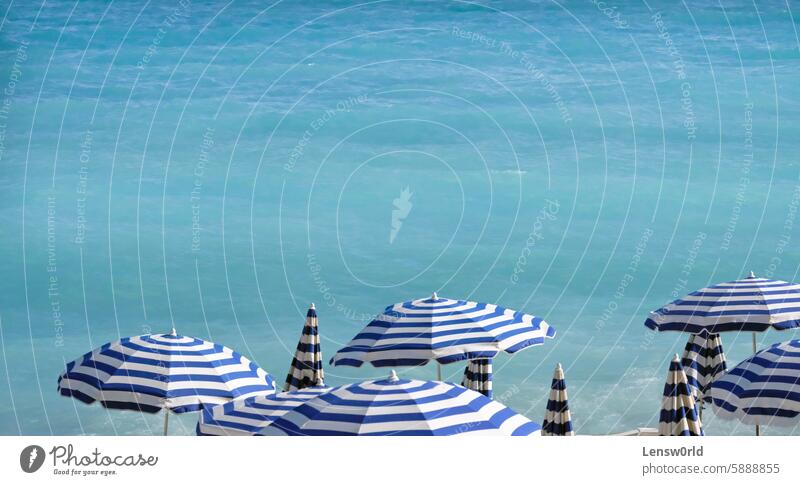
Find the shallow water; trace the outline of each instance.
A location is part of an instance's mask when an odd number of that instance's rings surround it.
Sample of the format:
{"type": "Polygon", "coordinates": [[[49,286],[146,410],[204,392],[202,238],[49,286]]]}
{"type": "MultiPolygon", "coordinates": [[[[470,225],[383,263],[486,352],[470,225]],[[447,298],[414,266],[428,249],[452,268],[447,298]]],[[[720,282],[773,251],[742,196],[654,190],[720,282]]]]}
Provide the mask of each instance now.
{"type": "MultiPolygon", "coordinates": [[[[796,216],[799,201],[800,44],[789,4],[756,7],[750,2],[635,3],[549,2],[326,3],[224,4],[189,1],[171,6],[149,3],[11,4],[0,23],[2,108],[0,336],[0,434],[160,433],[161,417],[107,411],[58,396],[55,381],[65,362],[117,337],[171,329],[235,347],[283,381],[309,302],[317,303],[325,357],[329,357],[385,305],[430,294],[493,302],[545,317],[558,331],[557,339],[496,362],[494,393],[508,405],[540,422],[554,365],[563,362],[577,432],[603,434],[656,424],[669,358],[686,344],[684,334],[653,334],[642,325],[648,311],[705,284],[735,279],[747,273],[797,281],[796,216]]],[[[387,370],[327,368],[329,385],[385,375],[387,370]]],[[[731,364],[749,356],[750,334],[722,336],[731,364]]],[[[717,421],[706,411],[708,434],[750,434],[749,427],[717,421]]],[[[193,433],[195,416],[173,419],[174,433],[193,433]]],[[[797,334],[769,332],[758,337],[763,344],[786,340],[797,334]]],[[[431,367],[400,371],[414,377],[434,378],[431,367]]],[[[446,366],[446,378],[460,381],[461,365],[446,366]]],[[[800,429],[765,429],[767,433],[799,433],[800,429]]]]}

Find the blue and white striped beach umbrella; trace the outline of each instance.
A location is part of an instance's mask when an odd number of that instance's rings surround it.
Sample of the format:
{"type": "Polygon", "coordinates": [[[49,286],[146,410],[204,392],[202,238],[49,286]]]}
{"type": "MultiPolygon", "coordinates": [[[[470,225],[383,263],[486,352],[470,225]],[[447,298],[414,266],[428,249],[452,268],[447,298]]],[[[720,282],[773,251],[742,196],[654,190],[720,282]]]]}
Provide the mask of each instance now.
{"type": "MultiPolygon", "coordinates": [[[[177,335],[174,330],[171,334],[129,337],[103,345],[67,365],[66,371],[58,378],[58,390],[62,395],[76,398],[86,403],[98,401],[107,408],[136,410],[151,413],[166,409],[178,413],[197,411],[207,405],[221,404],[235,398],[271,392],[275,389],[272,376],[245,357],[224,346],[192,337],[177,335]]],[[[165,412],[165,433],[167,419],[169,414],[165,412]]]]}
{"type": "Polygon", "coordinates": [[[709,393],[714,411],[720,417],[726,419],[737,419],[746,424],[762,425],[795,426],[800,420],[800,340],[792,340],[786,342],[775,344],[758,352],[729,371],[712,384],[709,393]]]}
{"type": "Polygon", "coordinates": [[[760,332],[772,328],[779,330],[800,327],[800,284],[755,277],[752,272],[747,278],[720,284],[698,290],[651,313],[645,323],[649,328],[660,331],[679,331],[697,334],[702,332],[717,333],[728,331],[745,331],[760,332]]]}
{"type": "Polygon", "coordinates": [[[542,428],[542,436],[571,436],[575,434],[573,428],[568,402],[568,397],[564,377],[564,373],[560,362],[556,367],[551,385],[551,389],[542,428]]]}
{"type": "Polygon", "coordinates": [[[695,399],[700,406],[701,401],[711,402],[706,394],[711,384],[717,378],[725,372],[727,365],[719,334],[709,334],[704,332],[700,334],[692,334],[687,342],[681,362],[686,374],[689,385],[694,391],[695,399]]]}
{"type": "Polygon", "coordinates": [[[432,360],[444,365],[461,360],[493,357],[500,351],[513,353],[530,346],[543,344],[545,338],[553,338],[556,331],[540,318],[489,304],[440,298],[434,293],[431,298],[410,301],[389,306],[331,359],[331,364],[360,367],[366,361],[377,367],[415,366],[423,365],[432,360]]]}
{"type": "Polygon", "coordinates": [[[538,435],[541,431],[539,426],[498,402],[490,399],[479,393],[460,386],[439,381],[426,381],[399,379],[393,370],[388,379],[369,381],[339,387],[308,401],[282,416],[261,431],[262,435],[392,435],[415,436],[473,434],[514,435],[538,435]]]}
{"type": "Polygon", "coordinates": [[[670,365],[664,389],[659,421],[659,436],[700,436],[704,434],[693,392],[688,383],[686,374],[676,353],[670,365]]]}
{"type": "Polygon", "coordinates": [[[200,415],[196,431],[198,435],[211,436],[247,436],[254,435],[282,415],[311,399],[331,390],[331,387],[317,386],[295,391],[236,399],[223,404],[204,408],[200,415]]]}
{"type": "Polygon", "coordinates": [[[493,398],[492,385],[492,358],[486,358],[484,359],[477,359],[469,360],[465,370],[461,385],[469,389],[479,392],[489,398],[493,398]]]}
{"type": "Polygon", "coordinates": [[[284,385],[284,391],[292,391],[314,386],[322,385],[324,381],[324,375],[321,348],[318,327],[317,315],[313,302],[308,310],[303,330],[284,385]]]}

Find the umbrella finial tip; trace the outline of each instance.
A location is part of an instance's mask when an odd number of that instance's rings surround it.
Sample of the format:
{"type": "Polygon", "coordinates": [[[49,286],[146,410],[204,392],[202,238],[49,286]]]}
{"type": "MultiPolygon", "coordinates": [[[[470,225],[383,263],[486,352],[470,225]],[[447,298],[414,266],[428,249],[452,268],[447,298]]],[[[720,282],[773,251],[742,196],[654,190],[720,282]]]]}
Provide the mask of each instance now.
{"type": "Polygon", "coordinates": [[[561,370],[562,368],[562,364],[559,362],[558,361],[556,368],[556,369],[561,370]]]}
{"type": "Polygon", "coordinates": [[[434,291],[432,294],[431,299],[434,300],[438,300],[438,297],[437,292],[434,291]]]}
{"type": "Polygon", "coordinates": [[[393,369],[392,369],[388,380],[391,382],[395,382],[399,380],[399,378],[395,370],[393,369]]]}
{"type": "Polygon", "coordinates": [[[172,336],[176,336],[177,334],[175,327],[172,327],[170,334],[172,336]]]}
{"type": "Polygon", "coordinates": [[[310,305],[309,309],[315,309],[315,304],[312,302],[310,305]]]}
{"type": "Polygon", "coordinates": [[[680,362],[680,358],[678,354],[676,353],[675,353],[673,358],[673,362],[680,362]]]}
{"type": "Polygon", "coordinates": [[[750,271],[748,277],[749,278],[755,278],[755,275],[753,271],[750,271]]]}

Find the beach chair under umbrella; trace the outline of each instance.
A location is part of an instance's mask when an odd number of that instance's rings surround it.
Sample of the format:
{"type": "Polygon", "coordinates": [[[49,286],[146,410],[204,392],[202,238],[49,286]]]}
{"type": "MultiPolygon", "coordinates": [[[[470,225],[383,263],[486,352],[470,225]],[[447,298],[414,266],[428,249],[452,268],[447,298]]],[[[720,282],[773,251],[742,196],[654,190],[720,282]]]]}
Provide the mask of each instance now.
{"type": "Polygon", "coordinates": [[[700,436],[704,434],[692,390],[689,386],[683,367],[676,353],[671,363],[664,388],[662,404],[659,420],[659,436],[700,436]]]}
{"type": "Polygon", "coordinates": [[[233,400],[223,404],[204,408],[200,416],[196,430],[197,435],[208,436],[249,436],[254,435],[282,415],[311,399],[331,390],[333,388],[322,386],[316,386],[294,391],[276,394],[262,395],[233,400]]]}
{"type": "Polygon", "coordinates": [[[462,379],[461,385],[467,388],[481,393],[489,398],[493,398],[492,383],[492,371],[493,363],[491,358],[477,359],[469,360],[462,379]]]}
{"type": "Polygon", "coordinates": [[[559,363],[556,367],[551,385],[551,389],[548,401],[545,416],[542,427],[542,436],[571,436],[575,434],[573,428],[569,406],[564,374],[561,364],[559,363]]]}
{"type": "MultiPolygon", "coordinates": [[[[467,359],[491,358],[501,351],[513,353],[528,347],[543,344],[545,339],[554,337],[555,331],[543,319],[490,304],[441,298],[434,293],[431,297],[392,305],[372,321],[331,359],[331,364],[360,367],[366,361],[377,367],[419,366],[434,360],[440,365],[467,359]]],[[[441,381],[441,368],[437,367],[437,378],[441,381]]]]}
{"type": "Polygon", "coordinates": [[[756,435],[760,434],[760,425],[795,426],[800,422],[800,340],[792,340],[786,342],[775,344],[758,352],[742,362],[714,382],[711,386],[709,393],[713,409],[716,415],[724,419],[737,419],[744,423],[756,426],[756,435]]]}
{"type": "Polygon", "coordinates": [[[280,417],[261,430],[259,434],[300,436],[305,435],[383,435],[416,436],[477,434],[529,436],[539,434],[541,427],[498,402],[490,399],[479,393],[460,386],[439,381],[427,381],[400,379],[393,370],[389,378],[352,384],[336,388],[304,403],[280,417]]]}
{"type": "Polygon", "coordinates": [[[702,405],[704,401],[710,402],[706,395],[711,384],[716,378],[724,373],[727,365],[719,334],[709,334],[705,332],[701,334],[692,334],[687,343],[681,360],[690,386],[694,392],[694,397],[702,411],[702,405]]]}
{"type": "Polygon", "coordinates": [[[318,329],[317,314],[313,302],[308,309],[304,326],[286,380],[283,391],[292,391],[314,386],[321,385],[324,381],[324,375],[319,333],[318,329]]]}
{"type": "Polygon", "coordinates": [[[58,391],[65,396],[70,396],[89,404],[99,400],[106,408],[135,410],[153,414],[164,409],[164,435],[168,430],[169,412],[180,413],[198,411],[208,405],[220,404],[236,398],[271,393],[275,390],[272,376],[252,362],[238,353],[224,346],[192,337],[177,335],[174,329],[170,334],[127,337],[104,345],[68,364],[66,370],[58,379],[58,391]]]}

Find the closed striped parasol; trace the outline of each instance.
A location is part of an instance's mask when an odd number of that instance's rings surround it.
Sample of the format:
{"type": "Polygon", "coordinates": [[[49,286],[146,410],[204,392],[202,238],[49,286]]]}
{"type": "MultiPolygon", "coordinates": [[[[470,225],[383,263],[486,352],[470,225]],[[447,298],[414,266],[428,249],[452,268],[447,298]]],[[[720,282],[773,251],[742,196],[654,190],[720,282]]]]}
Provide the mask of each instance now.
{"type": "Polygon", "coordinates": [[[700,334],[694,334],[689,337],[681,362],[686,374],[689,386],[693,389],[695,398],[699,405],[704,401],[711,402],[706,394],[712,382],[726,371],[726,360],[719,334],[709,334],[704,332],[700,334]]]}
{"type": "Polygon", "coordinates": [[[489,398],[493,398],[492,385],[492,358],[486,358],[484,359],[474,359],[469,361],[465,369],[461,385],[467,388],[481,393],[489,398]]]}
{"type": "Polygon", "coordinates": [[[773,345],[760,351],[730,370],[712,384],[709,393],[714,411],[719,416],[725,419],[737,419],[746,424],[762,425],[795,426],[800,420],[800,340],[793,340],[773,345]]]}
{"type": "Polygon", "coordinates": [[[305,322],[299,342],[288,373],[284,387],[284,391],[292,391],[323,384],[324,380],[324,375],[317,316],[313,302],[308,309],[305,322]]]}
{"type": "MultiPolygon", "coordinates": [[[[273,378],[254,363],[227,347],[192,337],[177,335],[174,330],[170,334],[127,337],[105,345],[68,364],[66,371],[58,378],[58,391],[65,396],[71,396],[87,403],[99,401],[107,408],[136,410],[151,413],[159,412],[162,408],[178,413],[200,410],[203,406],[223,403],[235,398],[275,391],[273,378]]],[[[169,414],[165,412],[165,435],[169,414]]]]}
{"type": "Polygon", "coordinates": [[[256,434],[259,430],[287,412],[331,389],[330,387],[318,386],[295,391],[277,394],[263,395],[234,400],[220,405],[204,408],[200,415],[196,431],[198,435],[212,436],[248,436],[256,434]]]}
{"type": "Polygon", "coordinates": [[[476,392],[457,385],[436,381],[425,381],[400,379],[393,370],[388,379],[369,381],[338,387],[307,402],[285,414],[263,429],[261,435],[394,435],[417,436],[471,434],[515,435],[539,435],[540,427],[507,407],[476,392]]]}
{"type": "Polygon", "coordinates": [[[659,436],[700,436],[704,434],[693,393],[688,384],[687,377],[676,353],[670,365],[664,389],[659,421],[659,436]]]}
{"type": "Polygon", "coordinates": [[[410,301],[389,306],[330,360],[332,364],[358,367],[367,361],[376,367],[410,366],[423,365],[432,360],[444,365],[461,360],[493,357],[500,351],[513,353],[530,346],[543,344],[545,339],[554,337],[556,331],[540,318],[490,304],[440,298],[434,293],[431,298],[410,301]]]}
{"type": "Polygon", "coordinates": [[[760,332],[772,328],[783,330],[800,326],[800,285],[778,280],[758,278],[751,272],[747,278],[720,284],[698,290],[651,313],[644,324],[650,328],[661,331],[681,331],[696,334],[703,332],[714,333],[729,331],[747,331],[760,332]]]}
{"type": "Polygon", "coordinates": [[[573,436],[574,432],[568,403],[568,399],[563,369],[559,362],[556,367],[551,385],[551,389],[542,428],[542,436],[573,436]]]}

